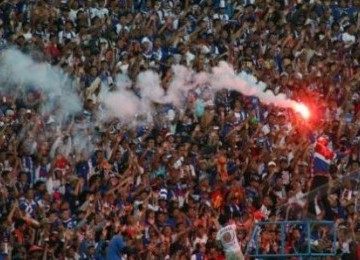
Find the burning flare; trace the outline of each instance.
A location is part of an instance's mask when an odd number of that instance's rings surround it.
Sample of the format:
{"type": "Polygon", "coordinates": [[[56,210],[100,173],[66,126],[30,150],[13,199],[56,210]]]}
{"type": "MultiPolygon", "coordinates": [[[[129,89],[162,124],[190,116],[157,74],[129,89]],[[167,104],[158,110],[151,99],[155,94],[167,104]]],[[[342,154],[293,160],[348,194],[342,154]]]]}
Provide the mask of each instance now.
{"type": "Polygon", "coordinates": [[[295,111],[297,111],[304,119],[308,119],[310,116],[310,111],[308,107],[302,103],[296,103],[294,106],[295,111]]]}

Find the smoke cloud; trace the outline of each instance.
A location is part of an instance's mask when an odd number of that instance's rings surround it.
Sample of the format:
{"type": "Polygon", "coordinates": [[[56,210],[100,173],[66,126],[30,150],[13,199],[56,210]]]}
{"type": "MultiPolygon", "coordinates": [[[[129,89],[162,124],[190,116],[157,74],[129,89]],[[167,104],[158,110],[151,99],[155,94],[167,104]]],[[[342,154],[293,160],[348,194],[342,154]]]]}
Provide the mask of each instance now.
{"type": "Polygon", "coordinates": [[[20,87],[20,90],[25,90],[33,88],[40,90],[45,94],[46,99],[42,105],[43,112],[51,112],[55,109],[59,114],[68,115],[81,111],[82,103],[75,89],[75,84],[64,71],[47,63],[43,63],[35,62],[31,57],[24,54],[20,51],[16,49],[8,49],[1,52],[0,71],[0,83],[4,90],[11,90],[12,86],[20,87]]]}
{"type": "Polygon", "coordinates": [[[131,91],[126,89],[119,89],[118,91],[112,92],[107,93],[102,99],[107,109],[108,116],[112,117],[116,117],[124,121],[130,121],[139,114],[146,112],[140,98],[131,91]]]}
{"type": "Polygon", "coordinates": [[[257,80],[257,78],[250,74],[243,72],[236,74],[233,68],[228,64],[224,62],[220,62],[218,66],[213,68],[211,75],[209,75],[211,85],[213,89],[218,90],[226,88],[226,89],[238,91],[244,95],[249,96],[254,96],[258,97],[261,103],[266,104],[273,104],[280,107],[294,107],[294,101],[288,99],[285,94],[280,94],[276,95],[271,91],[266,89],[266,84],[257,80]]]}
{"type": "Polygon", "coordinates": [[[159,102],[163,102],[165,93],[163,87],[162,89],[161,83],[160,76],[154,72],[150,70],[148,71],[142,72],[138,75],[136,87],[137,87],[142,100],[146,103],[150,104],[154,102],[158,103],[159,102]]]}
{"type": "MultiPolygon", "coordinates": [[[[103,99],[105,106],[110,109],[112,115],[119,117],[121,119],[130,119],[139,114],[146,113],[150,113],[153,111],[152,102],[161,103],[171,103],[180,109],[184,106],[188,92],[191,90],[201,93],[205,90],[215,93],[223,89],[234,90],[246,96],[257,96],[262,104],[272,104],[279,107],[291,108],[298,110],[299,103],[295,101],[288,99],[285,94],[280,94],[276,95],[271,91],[266,89],[266,84],[257,80],[257,78],[250,74],[244,72],[238,73],[234,71],[233,67],[225,62],[220,62],[218,66],[213,68],[210,73],[203,72],[198,73],[184,66],[176,65],[172,66],[173,77],[166,91],[162,87],[159,75],[152,71],[148,71],[140,73],[135,84],[135,91],[124,91],[124,87],[122,87],[116,92],[103,99]]],[[[118,86],[125,86],[129,86],[129,81],[122,78],[120,81],[118,76],[118,86]]]]}
{"type": "MultiPolygon", "coordinates": [[[[210,73],[197,73],[186,67],[177,64],[172,67],[173,77],[166,90],[162,86],[160,75],[151,70],[140,73],[134,83],[125,74],[119,74],[116,79],[117,90],[111,92],[104,87],[100,93],[100,99],[105,109],[101,119],[116,117],[125,123],[132,122],[140,115],[147,115],[142,120],[150,121],[155,109],[154,103],[171,103],[179,108],[184,107],[188,91],[193,90],[200,94],[205,88],[213,93],[223,89],[235,90],[247,96],[257,96],[263,104],[271,104],[278,106],[296,108],[298,103],[289,99],[283,94],[275,95],[270,91],[266,91],[266,85],[258,80],[253,76],[244,72],[237,74],[231,66],[224,62],[220,62],[218,66],[213,68],[210,73]]],[[[15,49],[9,49],[1,52],[0,71],[0,85],[5,86],[19,86],[24,89],[34,87],[43,91],[48,98],[42,108],[47,112],[55,110],[59,113],[66,115],[82,111],[82,102],[75,88],[75,82],[69,78],[65,72],[59,68],[51,66],[46,63],[38,63],[28,56],[15,49]]]]}

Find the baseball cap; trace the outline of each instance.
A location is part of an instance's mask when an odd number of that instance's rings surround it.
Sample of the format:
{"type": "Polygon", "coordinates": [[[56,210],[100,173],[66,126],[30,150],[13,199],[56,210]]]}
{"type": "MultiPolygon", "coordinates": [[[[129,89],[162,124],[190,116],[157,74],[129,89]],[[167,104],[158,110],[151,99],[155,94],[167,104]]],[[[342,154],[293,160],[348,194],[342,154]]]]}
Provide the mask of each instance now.
{"type": "Polygon", "coordinates": [[[276,163],[274,161],[270,161],[268,164],[269,167],[272,166],[276,167],[276,163]]]}

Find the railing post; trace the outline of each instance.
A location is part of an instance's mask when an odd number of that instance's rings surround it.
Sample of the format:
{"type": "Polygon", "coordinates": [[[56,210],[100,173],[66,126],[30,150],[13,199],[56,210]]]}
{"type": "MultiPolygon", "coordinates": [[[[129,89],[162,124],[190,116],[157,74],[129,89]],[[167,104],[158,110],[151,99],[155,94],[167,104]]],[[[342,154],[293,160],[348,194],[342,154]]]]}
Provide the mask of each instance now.
{"type": "MultiPolygon", "coordinates": [[[[256,229],[255,238],[255,242],[254,240],[256,247],[256,255],[259,255],[259,244],[258,237],[259,233],[256,229]]],[[[260,230],[261,230],[260,225],[260,223],[255,224],[258,225],[259,229],[260,230]]]]}
{"type": "Polygon", "coordinates": [[[272,259],[291,257],[314,257],[317,259],[321,259],[324,257],[332,256],[336,255],[336,245],[337,233],[336,224],[331,221],[313,221],[310,220],[306,221],[290,221],[268,222],[260,222],[256,224],[251,237],[253,238],[249,243],[246,250],[245,254],[248,256],[264,258],[274,258],[272,259]],[[329,225],[333,226],[333,248],[332,252],[312,252],[311,239],[311,229],[313,225],[329,225]],[[261,244],[259,239],[261,239],[260,232],[262,225],[280,225],[280,230],[281,248],[279,254],[269,254],[266,252],[260,252],[260,248],[261,244]],[[287,230],[294,225],[304,225],[307,230],[304,235],[306,236],[307,240],[307,252],[301,252],[297,251],[292,253],[286,252],[286,236],[287,230]],[[249,251],[255,246],[255,250],[250,252],[249,251]],[[256,244],[253,247],[252,242],[256,244]]]}
{"type": "Polygon", "coordinates": [[[286,239],[285,234],[285,226],[284,228],[285,223],[281,223],[280,226],[281,224],[281,254],[284,254],[285,252],[285,237],[286,239]]]}
{"type": "Polygon", "coordinates": [[[337,244],[336,240],[337,242],[337,227],[335,222],[333,228],[334,232],[332,233],[334,233],[333,238],[333,250],[334,250],[333,254],[336,255],[337,248],[336,244],[337,244]]]}
{"type": "Polygon", "coordinates": [[[308,244],[307,248],[308,246],[307,252],[308,250],[307,254],[310,255],[311,255],[311,238],[310,223],[312,222],[308,221],[306,224],[307,230],[307,236],[308,244]]]}

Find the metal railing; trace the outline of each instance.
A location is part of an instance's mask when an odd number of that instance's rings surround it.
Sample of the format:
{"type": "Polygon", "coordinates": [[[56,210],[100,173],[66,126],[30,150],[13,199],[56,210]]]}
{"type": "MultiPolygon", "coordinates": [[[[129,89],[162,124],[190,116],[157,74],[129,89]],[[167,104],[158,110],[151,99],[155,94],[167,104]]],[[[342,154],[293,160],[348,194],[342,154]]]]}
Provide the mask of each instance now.
{"type": "Polygon", "coordinates": [[[250,257],[263,258],[304,257],[320,257],[335,256],[337,249],[337,232],[335,222],[331,221],[323,221],[310,220],[306,221],[291,221],[269,222],[262,222],[256,223],[253,233],[245,251],[245,255],[250,257]],[[280,231],[280,237],[279,250],[276,252],[269,250],[266,252],[261,248],[262,238],[263,240],[261,233],[267,230],[265,226],[278,226],[277,230],[280,231]],[[329,233],[327,237],[331,237],[331,246],[322,250],[317,247],[317,241],[314,236],[320,227],[324,227],[328,228],[329,233]],[[295,248],[288,245],[290,232],[295,228],[301,230],[301,235],[302,243],[299,248],[295,248]]]}

